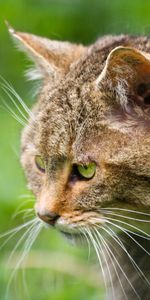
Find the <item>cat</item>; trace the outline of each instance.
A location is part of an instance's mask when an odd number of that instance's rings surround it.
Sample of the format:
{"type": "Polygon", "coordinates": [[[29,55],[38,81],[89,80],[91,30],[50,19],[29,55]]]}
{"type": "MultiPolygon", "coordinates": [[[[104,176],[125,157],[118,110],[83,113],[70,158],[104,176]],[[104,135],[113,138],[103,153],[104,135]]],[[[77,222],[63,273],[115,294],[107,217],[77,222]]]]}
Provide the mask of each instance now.
{"type": "Polygon", "coordinates": [[[36,198],[35,210],[38,217],[45,223],[56,228],[70,239],[79,240],[80,236],[92,244],[97,254],[101,265],[105,266],[103,270],[104,281],[107,287],[106,298],[110,300],[137,299],[150,300],[150,259],[149,255],[150,243],[149,227],[150,217],[150,61],[150,38],[143,36],[130,36],[126,35],[112,36],[105,36],[96,41],[93,45],[87,46],[52,40],[27,33],[17,32],[13,29],[9,28],[10,33],[21,49],[26,52],[36,67],[28,74],[32,80],[40,79],[41,83],[38,93],[38,100],[29,116],[28,123],[23,130],[21,144],[21,162],[26,174],[29,188],[33,191],[36,198]]]}

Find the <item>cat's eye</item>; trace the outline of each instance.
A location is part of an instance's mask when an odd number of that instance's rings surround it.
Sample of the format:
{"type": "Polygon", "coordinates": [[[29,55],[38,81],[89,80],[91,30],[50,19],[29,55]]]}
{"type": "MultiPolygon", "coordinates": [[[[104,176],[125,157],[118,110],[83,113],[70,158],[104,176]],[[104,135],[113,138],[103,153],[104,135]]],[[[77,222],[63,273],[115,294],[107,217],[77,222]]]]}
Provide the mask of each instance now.
{"type": "Polygon", "coordinates": [[[87,179],[89,179],[93,178],[94,174],[95,176],[96,168],[96,164],[93,162],[91,162],[86,165],[77,165],[77,167],[79,174],[83,177],[87,179]]]}
{"type": "Polygon", "coordinates": [[[44,159],[39,155],[36,155],[35,158],[35,163],[37,167],[40,171],[44,173],[45,172],[45,168],[46,168],[44,159]]]}

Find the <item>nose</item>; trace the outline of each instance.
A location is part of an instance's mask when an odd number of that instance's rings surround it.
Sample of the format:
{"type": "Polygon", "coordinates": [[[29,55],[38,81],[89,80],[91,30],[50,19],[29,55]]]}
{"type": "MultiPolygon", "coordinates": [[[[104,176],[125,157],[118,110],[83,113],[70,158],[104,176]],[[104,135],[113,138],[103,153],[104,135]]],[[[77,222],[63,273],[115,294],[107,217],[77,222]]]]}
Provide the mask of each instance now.
{"type": "Polygon", "coordinates": [[[56,213],[52,212],[46,212],[48,211],[43,212],[39,212],[38,210],[37,214],[40,219],[52,226],[54,226],[57,220],[60,216],[56,213]]]}

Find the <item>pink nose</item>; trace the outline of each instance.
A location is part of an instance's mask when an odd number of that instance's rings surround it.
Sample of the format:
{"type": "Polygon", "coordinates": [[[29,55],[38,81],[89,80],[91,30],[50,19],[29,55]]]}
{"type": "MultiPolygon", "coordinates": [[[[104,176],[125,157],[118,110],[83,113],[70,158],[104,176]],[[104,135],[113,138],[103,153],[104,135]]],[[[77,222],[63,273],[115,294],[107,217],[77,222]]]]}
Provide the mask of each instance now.
{"type": "Polygon", "coordinates": [[[58,218],[60,217],[57,213],[45,211],[43,213],[43,211],[41,212],[37,211],[37,214],[40,219],[52,226],[54,226],[58,218]]]}

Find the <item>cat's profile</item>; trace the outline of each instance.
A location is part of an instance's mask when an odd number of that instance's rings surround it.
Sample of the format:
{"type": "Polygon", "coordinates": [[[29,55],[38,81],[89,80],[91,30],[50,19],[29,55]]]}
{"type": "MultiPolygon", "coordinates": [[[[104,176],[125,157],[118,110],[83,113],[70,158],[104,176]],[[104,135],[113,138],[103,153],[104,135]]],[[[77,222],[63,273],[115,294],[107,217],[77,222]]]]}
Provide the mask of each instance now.
{"type": "Polygon", "coordinates": [[[42,79],[42,84],[39,90],[39,98],[29,117],[29,121],[22,134],[22,144],[21,161],[27,175],[29,187],[36,196],[36,212],[40,219],[56,228],[71,238],[78,239],[80,235],[92,243],[104,268],[104,278],[109,286],[107,299],[112,300],[137,299],[150,300],[150,259],[149,255],[150,245],[149,225],[150,219],[150,53],[150,41],[149,37],[107,36],[98,40],[94,45],[88,47],[64,42],[55,41],[25,33],[17,32],[10,28],[11,33],[23,50],[27,52],[36,65],[36,69],[29,73],[32,79],[42,79]]]}

